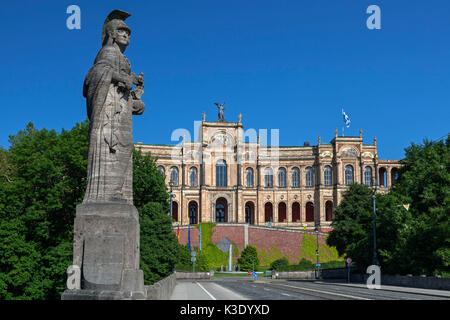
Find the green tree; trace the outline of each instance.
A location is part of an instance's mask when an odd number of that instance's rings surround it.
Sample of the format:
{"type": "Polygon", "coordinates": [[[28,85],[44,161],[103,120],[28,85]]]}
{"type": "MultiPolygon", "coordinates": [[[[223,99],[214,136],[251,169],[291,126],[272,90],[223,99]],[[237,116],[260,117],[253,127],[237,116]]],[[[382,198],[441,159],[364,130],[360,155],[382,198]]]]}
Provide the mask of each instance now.
{"type": "Polygon", "coordinates": [[[258,256],[256,247],[251,246],[247,245],[241,253],[241,255],[237,262],[240,266],[240,270],[245,271],[250,271],[257,270],[258,267],[260,262],[258,256]]]}
{"type": "Polygon", "coordinates": [[[332,224],[333,230],[329,235],[326,241],[328,245],[335,246],[340,255],[345,255],[352,258],[355,263],[360,267],[364,267],[372,263],[372,252],[371,248],[373,244],[370,237],[372,234],[372,214],[373,210],[372,201],[372,191],[367,185],[352,184],[344,194],[343,199],[335,211],[335,217],[332,224]]]}
{"type": "Polygon", "coordinates": [[[172,229],[171,219],[168,213],[170,209],[169,198],[163,176],[157,168],[155,163],[155,159],[148,153],[144,155],[140,150],[135,150],[133,164],[133,181],[134,203],[139,212],[141,232],[141,267],[144,272],[144,279],[146,284],[152,284],[166,277],[172,273],[174,266],[182,252],[178,244],[176,235],[172,229]]]}
{"type": "Polygon", "coordinates": [[[278,259],[273,262],[272,263],[270,267],[271,270],[284,271],[288,269],[289,267],[289,262],[287,258],[283,257],[283,258],[278,259]]]}

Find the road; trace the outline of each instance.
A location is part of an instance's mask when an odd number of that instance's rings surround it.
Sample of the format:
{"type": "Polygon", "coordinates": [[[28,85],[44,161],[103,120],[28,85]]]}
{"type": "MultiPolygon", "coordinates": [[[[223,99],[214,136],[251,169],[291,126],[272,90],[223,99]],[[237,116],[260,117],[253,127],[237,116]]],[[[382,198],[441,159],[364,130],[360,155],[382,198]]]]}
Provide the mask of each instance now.
{"type": "Polygon", "coordinates": [[[361,284],[350,284],[325,281],[297,280],[260,280],[253,281],[246,278],[216,278],[212,280],[184,281],[178,281],[177,285],[172,296],[172,300],[444,300],[450,300],[450,292],[441,290],[432,290],[385,286],[380,289],[374,289],[370,290],[361,284]]]}

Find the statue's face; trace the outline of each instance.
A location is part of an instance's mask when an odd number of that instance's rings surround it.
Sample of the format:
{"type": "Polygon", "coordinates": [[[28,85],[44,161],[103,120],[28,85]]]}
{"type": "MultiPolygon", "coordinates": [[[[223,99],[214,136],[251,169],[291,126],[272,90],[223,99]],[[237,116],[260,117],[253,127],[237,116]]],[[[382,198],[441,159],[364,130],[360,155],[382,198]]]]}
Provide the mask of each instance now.
{"type": "Polygon", "coordinates": [[[128,46],[130,39],[130,35],[128,30],[123,28],[120,28],[115,31],[115,41],[120,47],[124,47],[128,46]]]}

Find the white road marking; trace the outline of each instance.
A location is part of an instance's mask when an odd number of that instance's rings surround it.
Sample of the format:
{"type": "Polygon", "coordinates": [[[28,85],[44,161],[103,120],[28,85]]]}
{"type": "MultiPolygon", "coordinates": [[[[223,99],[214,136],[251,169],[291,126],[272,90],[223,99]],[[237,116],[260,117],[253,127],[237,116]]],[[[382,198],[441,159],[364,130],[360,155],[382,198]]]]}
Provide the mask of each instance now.
{"type": "Polygon", "coordinates": [[[292,296],[290,294],[282,293],[281,292],[282,295],[287,296],[292,296]]]}
{"type": "Polygon", "coordinates": [[[372,300],[374,299],[360,297],[356,296],[349,295],[337,293],[326,291],[308,288],[302,287],[293,286],[280,284],[280,286],[284,286],[293,288],[301,290],[304,290],[316,292],[333,295],[345,297],[354,299],[363,300],[372,300]]]}
{"type": "Polygon", "coordinates": [[[198,282],[196,282],[197,285],[207,293],[209,297],[211,297],[212,300],[218,300],[210,293],[198,282]]]}

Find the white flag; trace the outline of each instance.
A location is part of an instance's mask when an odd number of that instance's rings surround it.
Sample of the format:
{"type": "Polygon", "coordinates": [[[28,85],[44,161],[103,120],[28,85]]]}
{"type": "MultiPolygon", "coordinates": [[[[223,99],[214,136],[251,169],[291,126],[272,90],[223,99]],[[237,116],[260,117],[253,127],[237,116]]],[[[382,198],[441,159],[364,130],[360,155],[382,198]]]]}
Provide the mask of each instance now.
{"type": "Polygon", "coordinates": [[[350,126],[350,120],[349,116],[345,113],[343,109],[342,110],[343,120],[347,128],[350,126]]]}

